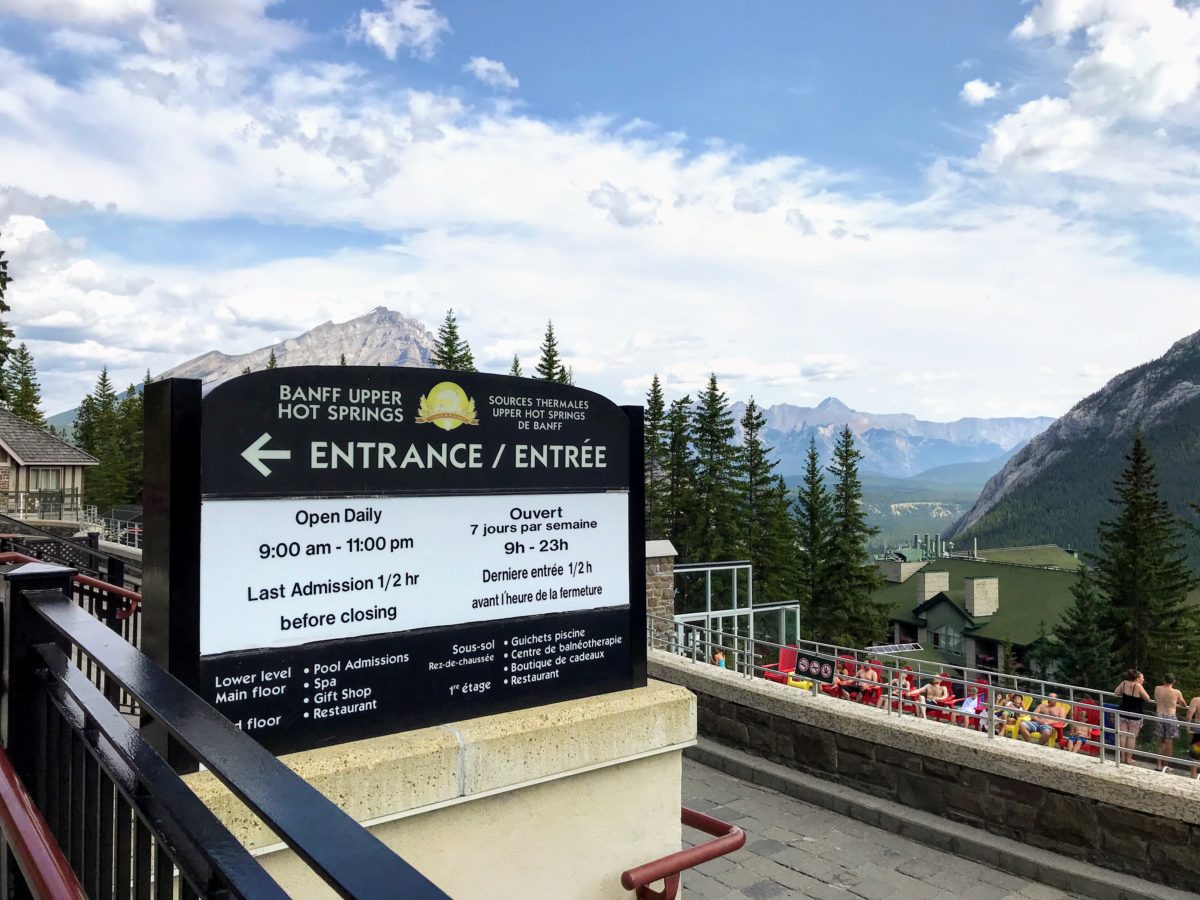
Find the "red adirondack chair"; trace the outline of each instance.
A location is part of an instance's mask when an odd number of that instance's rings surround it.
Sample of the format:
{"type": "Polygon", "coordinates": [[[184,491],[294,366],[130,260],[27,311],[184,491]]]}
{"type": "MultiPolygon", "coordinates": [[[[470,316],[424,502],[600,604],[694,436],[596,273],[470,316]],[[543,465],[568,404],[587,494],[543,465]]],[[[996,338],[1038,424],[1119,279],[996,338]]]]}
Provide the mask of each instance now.
{"type": "Polygon", "coordinates": [[[763,666],[765,679],[778,683],[787,684],[789,675],[794,675],[797,661],[798,648],[793,646],[780,647],[778,662],[763,666]]]}

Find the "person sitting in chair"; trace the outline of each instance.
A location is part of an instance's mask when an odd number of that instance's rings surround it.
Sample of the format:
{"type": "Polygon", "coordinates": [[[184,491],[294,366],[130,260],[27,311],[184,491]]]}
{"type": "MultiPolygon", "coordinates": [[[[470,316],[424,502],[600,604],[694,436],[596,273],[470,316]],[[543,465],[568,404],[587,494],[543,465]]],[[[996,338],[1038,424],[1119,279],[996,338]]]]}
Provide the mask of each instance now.
{"type": "Polygon", "coordinates": [[[1036,733],[1038,742],[1046,746],[1052,743],[1058,732],[1057,726],[1061,726],[1068,710],[1066,705],[1060,702],[1055,693],[1050,693],[1046,700],[1042,701],[1034,711],[1032,718],[1021,722],[1018,729],[1021,737],[1026,740],[1034,739],[1030,736],[1036,733]]]}
{"type": "Polygon", "coordinates": [[[980,688],[976,685],[969,685],[967,689],[967,695],[958,705],[958,712],[952,713],[952,723],[956,725],[969,726],[972,722],[980,720],[980,713],[984,706],[983,698],[980,693],[980,688]]]}
{"type": "Polygon", "coordinates": [[[931,681],[922,687],[910,692],[909,697],[920,698],[921,702],[917,706],[917,715],[922,718],[926,718],[926,707],[931,705],[936,706],[940,701],[944,701],[950,696],[951,692],[940,676],[934,676],[931,681]]]}

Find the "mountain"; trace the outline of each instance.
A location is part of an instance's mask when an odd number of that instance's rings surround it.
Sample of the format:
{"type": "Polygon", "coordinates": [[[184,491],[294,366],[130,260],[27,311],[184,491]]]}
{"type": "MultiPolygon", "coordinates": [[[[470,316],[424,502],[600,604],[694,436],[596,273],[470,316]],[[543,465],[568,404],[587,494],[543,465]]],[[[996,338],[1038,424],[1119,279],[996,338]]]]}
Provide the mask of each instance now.
{"type": "MultiPolygon", "coordinates": [[[[213,350],[182,363],[159,375],[155,380],[171,377],[194,378],[209,382],[240,375],[246,367],[255,370],[264,369],[273,350],[279,366],[322,365],[338,364],[343,354],[348,365],[370,365],[427,367],[434,345],[434,337],[422,323],[381,306],[366,314],[339,324],[326,322],[296,337],[240,355],[229,355],[213,350]]],[[[63,431],[73,430],[77,409],[71,409],[48,418],[48,423],[63,431]]]]}
{"type": "Polygon", "coordinates": [[[243,354],[232,356],[213,350],[173,367],[158,377],[197,378],[206,382],[238,376],[246,366],[253,370],[264,369],[273,350],[279,366],[336,365],[344,353],[348,365],[428,366],[435,338],[422,323],[382,307],[378,307],[367,314],[340,324],[326,322],[296,337],[243,354]]]}
{"type": "MultiPolygon", "coordinates": [[[[1135,429],[1142,427],[1156,463],[1161,495],[1179,515],[1189,516],[1188,503],[1200,500],[1200,489],[1195,474],[1200,468],[1200,331],[1174,344],[1163,357],[1121,374],[1081,402],[1020,451],[987,484],[976,503],[952,530],[951,537],[958,539],[978,538],[981,546],[1005,546],[1050,543],[1094,550],[1097,524],[1112,515],[1113,484],[1124,467],[1135,429]]],[[[1200,562],[1200,543],[1191,537],[1193,559],[1200,562]]]]}
{"type": "MultiPolygon", "coordinates": [[[[766,423],[763,433],[764,442],[773,447],[780,473],[792,475],[802,472],[810,440],[815,438],[823,463],[827,463],[839,432],[847,424],[855,434],[859,450],[863,453],[862,471],[901,478],[912,476],[935,468],[966,463],[986,463],[1002,459],[1015,448],[1023,445],[1054,422],[1052,418],[965,418],[945,423],[921,420],[910,414],[874,414],[855,410],[831,396],[812,408],[780,403],[763,410],[766,423]]],[[[738,403],[732,409],[739,421],[745,405],[738,403]]]]}

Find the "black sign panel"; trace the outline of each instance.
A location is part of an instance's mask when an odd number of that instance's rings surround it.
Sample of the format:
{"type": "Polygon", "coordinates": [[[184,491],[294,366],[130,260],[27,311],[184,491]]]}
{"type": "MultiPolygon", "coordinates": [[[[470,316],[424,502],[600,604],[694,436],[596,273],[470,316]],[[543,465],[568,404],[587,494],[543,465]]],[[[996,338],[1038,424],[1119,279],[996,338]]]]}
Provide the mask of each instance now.
{"type": "Polygon", "coordinates": [[[356,494],[424,494],[449,491],[467,492],[625,489],[629,487],[629,422],[622,409],[600,395],[572,387],[523,378],[388,367],[296,367],[254,373],[216,385],[204,397],[202,491],[205,496],[342,496],[356,494]]]}
{"type": "Polygon", "coordinates": [[[297,367],[253,373],[202,389],[196,381],[170,380],[148,386],[144,645],[160,662],[273,751],[287,752],[645,684],[645,651],[641,411],[572,387],[507,376],[384,367],[297,367]]]}
{"type": "Polygon", "coordinates": [[[797,657],[795,675],[796,679],[807,679],[827,683],[831,681],[836,671],[837,660],[829,656],[799,651],[797,657]]]}

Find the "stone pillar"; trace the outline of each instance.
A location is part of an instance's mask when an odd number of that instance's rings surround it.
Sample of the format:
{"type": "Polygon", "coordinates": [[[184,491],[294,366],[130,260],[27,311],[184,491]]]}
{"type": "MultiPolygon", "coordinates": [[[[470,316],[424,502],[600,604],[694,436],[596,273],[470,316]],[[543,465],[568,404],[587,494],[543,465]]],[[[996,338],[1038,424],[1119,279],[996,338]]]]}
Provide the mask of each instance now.
{"type": "Polygon", "coordinates": [[[648,635],[651,645],[662,649],[672,629],[661,620],[671,620],[674,615],[674,562],[677,552],[669,540],[652,540],[645,543],[646,570],[647,615],[655,618],[649,622],[648,635]]]}

